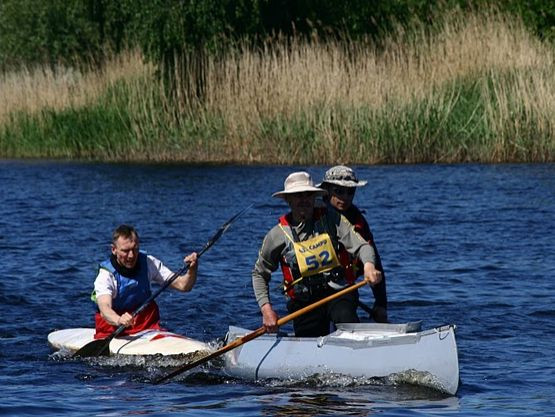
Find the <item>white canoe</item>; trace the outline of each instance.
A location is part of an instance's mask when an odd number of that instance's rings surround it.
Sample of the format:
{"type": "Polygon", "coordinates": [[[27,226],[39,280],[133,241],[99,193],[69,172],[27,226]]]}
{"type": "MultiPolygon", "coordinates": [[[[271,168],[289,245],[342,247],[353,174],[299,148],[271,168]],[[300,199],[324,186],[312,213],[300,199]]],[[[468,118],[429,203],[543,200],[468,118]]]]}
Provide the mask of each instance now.
{"type": "MultiPolygon", "coordinates": [[[[376,378],[400,374],[399,380],[430,387],[454,395],[457,391],[459,383],[459,370],[457,348],[455,338],[455,325],[448,325],[421,331],[420,322],[403,324],[383,324],[367,323],[338,325],[338,330],[325,337],[307,338],[267,334],[250,341],[227,353],[225,357],[225,370],[230,376],[256,380],[269,378],[290,379],[302,379],[318,374],[339,374],[354,377],[376,378]]],[[[251,332],[250,330],[230,326],[227,338],[228,343],[251,332]]]]}
{"type": "MultiPolygon", "coordinates": [[[[207,351],[211,350],[207,344],[172,332],[156,330],[145,330],[130,336],[125,336],[114,338],[109,344],[111,354],[138,355],[152,355],[156,354],[167,355],[177,355],[186,354],[201,350],[207,351]]],[[[64,350],[74,353],[88,343],[93,341],[95,330],[91,328],[73,328],[51,332],[48,336],[48,342],[51,347],[56,350],[64,350]]]]}

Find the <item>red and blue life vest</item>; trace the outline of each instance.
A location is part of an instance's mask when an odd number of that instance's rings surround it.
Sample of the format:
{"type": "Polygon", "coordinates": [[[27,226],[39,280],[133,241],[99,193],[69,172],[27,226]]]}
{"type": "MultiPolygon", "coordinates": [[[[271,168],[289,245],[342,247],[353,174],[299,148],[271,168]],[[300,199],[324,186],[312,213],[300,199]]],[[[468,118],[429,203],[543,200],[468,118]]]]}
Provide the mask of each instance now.
{"type": "Polygon", "coordinates": [[[135,310],[149,298],[152,294],[150,286],[150,282],[148,277],[147,256],[144,252],[139,252],[137,274],[133,277],[127,277],[122,275],[115,269],[110,260],[106,260],[100,264],[100,268],[107,269],[115,278],[117,286],[117,295],[112,301],[112,309],[121,315],[125,312],[129,312],[135,310]]]}
{"type": "MultiPolygon", "coordinates": [[[[148,276],[147,254],[140,252],[137,262],[138,266],[136,275],[132,277],[124,276],[115,269],[110,260],[105,261],[100,264],[100,268],[107,269],[115,278],[117,286],[117,295],[112,301],[112,307],[115,312],[121,315],[126,312],[132,313],[137,309],[150,297],[152,293],[148,276]]],[[[125,329],[120,335],[133,334],[146,329],[161,329],[159,324],[160,318],[158,305],[152,300],[148,306],[135,316],[134,325],[125,329]]],[[[98,311],[95,313],[95,329],[96,327],[95,339],[107,337],[115,331],[119,327],[112,325],[106,321],[98,311]]]]}

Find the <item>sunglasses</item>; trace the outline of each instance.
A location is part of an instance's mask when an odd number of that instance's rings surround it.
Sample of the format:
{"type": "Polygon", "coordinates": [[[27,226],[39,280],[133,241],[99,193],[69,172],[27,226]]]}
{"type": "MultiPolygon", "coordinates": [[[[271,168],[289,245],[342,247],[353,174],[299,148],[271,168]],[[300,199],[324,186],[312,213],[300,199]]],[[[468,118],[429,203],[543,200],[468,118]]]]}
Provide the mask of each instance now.
{"type": "Polygon", "coordinates": [[[353,187],[333,187],[331,190],[332,194],[334,194],[340,196],[353,196],[355,193],[356,189],[353,187]]]}

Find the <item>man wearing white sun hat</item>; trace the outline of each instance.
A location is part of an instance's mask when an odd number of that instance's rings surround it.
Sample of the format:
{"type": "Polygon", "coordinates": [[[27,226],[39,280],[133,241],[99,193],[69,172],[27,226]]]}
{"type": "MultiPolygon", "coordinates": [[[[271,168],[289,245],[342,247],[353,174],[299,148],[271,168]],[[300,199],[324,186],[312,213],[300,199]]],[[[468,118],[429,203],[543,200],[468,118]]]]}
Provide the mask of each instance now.
{"type": "MultiPolygon", "coordinates": [[[[278,223],[266,234],[252,273],[253,289],[263,317],[263,324],[268,332],[276,332],[278,317],[270,302],[269,283],[272,274],[280,265],[283,274],[284,290],[288,297],[287,308],[290,313],[296,311],[348,286],[345,278],[345,274],[337,255],[339,248],[344,247],[347,252],[361,260],[364,270],[364,278],[371,286],[381,282],[381,272],[375,268],[375,254],[372,246],[357,233],[347,219],[332,208],[315,208],[315,198],[328,193],[321,188],[315,187],[309,174],[303,171],[289,174],[284,183],[284,190],[274,193],[272,197],[283,198],[287,203],[291,211],[280,218],[278,223]]],[[[322,337],[330,332],[330,324],[359,322],[356,312],[358,304],[358,293],[348,293],[296,318],[293,323],[296,336],[322,337]]]]}

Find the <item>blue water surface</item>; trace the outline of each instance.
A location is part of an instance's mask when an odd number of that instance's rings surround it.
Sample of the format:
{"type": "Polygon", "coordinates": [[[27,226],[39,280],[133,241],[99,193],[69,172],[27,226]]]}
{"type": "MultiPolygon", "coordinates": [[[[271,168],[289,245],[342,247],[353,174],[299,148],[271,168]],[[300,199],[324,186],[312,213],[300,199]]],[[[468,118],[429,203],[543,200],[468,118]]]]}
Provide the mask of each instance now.
{"type": "MultiPolygon", "coordinates": [[[[93,307],[89,300],[98,263],[108,256],[111,230],[120,223],[133,223],[140,231],[142,248],[163,260],[171,268],[178,269],[185,254],[200,248],[230,216],[250,204],[255,204],[200,260],[199,282],[190,294],[164,291],[158,299],[165,328],[214,344],[233,325],[255,329],[262,323],[252,291],[250,273],[263,237],[287,208],[282,200],[271,198],[271,193],[280,190],[287,174],[300,168],[308,170],[318,182],[327,167],[131,165],[116,164],[2,161],[0,165],[0,249],[2,256],[0,282],[0,387],[2,416],[61,415],[241,416],[398,415],[493,415],[498,416],[555,415],[554,365],[555,325],[555,164],[521,165],[453,165],[357,166],[357,173],[370,183],[357,191],[355,202],[366,211],[386,269],[390,320],[399,323],[423,319],[424,328],[447,323],[456,323],[461,385],[456,397],[415,386],[338,378],[325,380],[251,382],[231,379],[214,369],[204,368],[162,385],[151,384],[151,376],[160,372],[155,363],[106,362],[91,360],[63,360],[53,354],[46,341],[49,331],[77,327],[93,327],[93,307]]],[[[273,276],[274,301],[284,315],[284,304],[276,289],[280,276],[273,276]]],[[[361,299],[371,305],[371,291],[363,290],[361,299]]]]}

